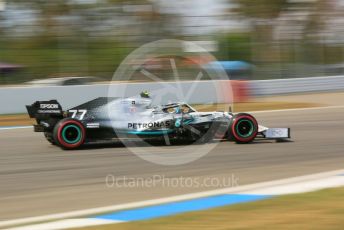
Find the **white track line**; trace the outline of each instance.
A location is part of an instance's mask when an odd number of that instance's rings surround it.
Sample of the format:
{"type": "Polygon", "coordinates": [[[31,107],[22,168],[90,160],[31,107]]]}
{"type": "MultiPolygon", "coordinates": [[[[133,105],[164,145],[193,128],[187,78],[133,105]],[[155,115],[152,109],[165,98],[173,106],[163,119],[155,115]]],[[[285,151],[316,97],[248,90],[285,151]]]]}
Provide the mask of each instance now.
{"type": "Polygon", "coordinates": [[[93,226],[109,224],[121,223],[122,221],[107,220],[103,219],[89,218],[82,218],[78,219],[69,219],[46,223],[33,225],[12,228],[9,230],[55,230],[64,229],[77,228],[93,226]]]}
{"type": "Polygon", "coordinates": [[[288,184],[280,185],[265,188],[250,190],[252,191],[242,193],[242,194],[261,195],[283,195],[301,193],[309,192],[323,189],[328,188],[333,188],[337,187],[344,186],[344,176],[330,176],[332,177],[327,177],[319,179],[310,180],[288,184]]]}
{"type": "Polygon", "coordinates": [[[264,189],[275,186],[281,186],[294,183],[302,183],[306,181],[310,181],[319,179],[322,179],[341,174],[344,174],[344,170],[337,170],[333,171],[315,174],[284,179],[241,186],[208,191],[181,195],[163,198],[123,204],[82,210],[41,216],[18,219],[11,220],[5,221],[0,222],[0,227],[7,227],[16,225],[31,224],[39,222],[44,222],[78,217],[85,216],[95,215],[96,214],[110,212],[126,209],[130,209],[173,202],[199,198],[217,195],[225,194],[240,193],[248,193],[254,190],[264,189]]]}
{"type": "Polygon", "coordinates": [[[13,126],[11,127],[12,126],[5,127],[7,126],[1,127],[0,125],[0,130],[7,130],[20,129],[31,128],[34,126],[13,126]]]}
{"type": "Polygon", "coordinates": [[[246,113],[264,113],[281,112],[298,111],[318,110],[327,109],[339,109],[344,108],[344,105],[341,105],[337,106],[324,106],[316,107],[302,108],[284,109],[274,110],[270,110],[252,111],[246,113]]]}

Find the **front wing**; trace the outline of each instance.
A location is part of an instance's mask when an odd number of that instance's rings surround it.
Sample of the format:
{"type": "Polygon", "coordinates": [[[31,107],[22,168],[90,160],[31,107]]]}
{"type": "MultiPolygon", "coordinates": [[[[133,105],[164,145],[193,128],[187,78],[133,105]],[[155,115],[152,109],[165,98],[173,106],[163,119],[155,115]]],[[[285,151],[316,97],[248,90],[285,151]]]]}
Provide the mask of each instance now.
{"type": "Polygon", "coordinates": [[[291,138],[290,132],[290,128],[268,128],[263,126],[259,126],[259,132],[264,138],[269,139],[284,139],[291,138]]]}

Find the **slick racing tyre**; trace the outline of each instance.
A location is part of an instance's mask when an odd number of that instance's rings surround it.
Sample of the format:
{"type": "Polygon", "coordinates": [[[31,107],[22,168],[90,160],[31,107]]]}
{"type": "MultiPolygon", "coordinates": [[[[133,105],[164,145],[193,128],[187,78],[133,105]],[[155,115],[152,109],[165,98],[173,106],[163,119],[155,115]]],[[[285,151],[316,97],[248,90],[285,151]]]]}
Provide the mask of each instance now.
{"type": "Polygon", "coordinates": [[[258,124],[256,120],[252,115],[244,113],[240,113],[235,115],[234,115],[231,121],[229,129],[229,139],[231,139],[240,144],[248,143],[252,142],[255,138],[258,132],[258,124]]]}
{"type": "Polygon", "coordinates": [[[81,123],[77,120],[69,118],[65,118],[58,122],[54,128],[53,135],[55,143],[61,147],[65,149],[75,149],[79,147],[83,144],[85,140],[86,132],[84,127],[82,123],[81,123]]]}

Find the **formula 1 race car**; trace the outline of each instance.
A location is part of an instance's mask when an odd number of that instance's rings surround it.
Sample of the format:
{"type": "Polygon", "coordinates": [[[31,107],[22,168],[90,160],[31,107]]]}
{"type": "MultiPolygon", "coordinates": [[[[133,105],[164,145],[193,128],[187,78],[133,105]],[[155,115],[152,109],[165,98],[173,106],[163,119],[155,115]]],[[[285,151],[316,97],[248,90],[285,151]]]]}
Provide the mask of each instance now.
{"type": "Polygon", "coordinates": [[[44,132],[45,138],[51,143],[65,149],[75,149],[86,143],[125,138],[127,140],[131,138],[143,140],[163,140],[167,138],[174,141],[183,140],[203,143],[217,139],[225,139],[233,141],[237,143],[251,143],[257,136],[263,138],[281,140],[290,138],[290,128],[269,128],[259,125],[256,120],[252,115],[245,113],[234,114],[230,112],[199,112],[186,103],[173,103],[157,106],[152,106],[152,100],[146,95],[142,95],[128,98],[118,98],[100,97],[63,112],[61,105],[56,100],[44,101],[37,101],[31,105],[26,106],[29,116],[36,119],[37,123],[34,127],[34,132],[44,132]]]}

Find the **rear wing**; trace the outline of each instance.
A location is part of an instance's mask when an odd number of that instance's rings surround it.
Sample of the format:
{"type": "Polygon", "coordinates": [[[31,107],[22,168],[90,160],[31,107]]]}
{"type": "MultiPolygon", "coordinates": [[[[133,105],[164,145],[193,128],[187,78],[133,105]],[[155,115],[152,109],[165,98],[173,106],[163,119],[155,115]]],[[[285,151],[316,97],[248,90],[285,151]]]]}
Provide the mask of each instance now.
{"type": "Polygon", "coordinates": [[[57,100],[52,100],[48,101],[37,101],[35,102],[31,105],[27,105],[26,107],[30,118],[35,118],[39,120],[40,120],[51,117],[63,117],[63,111],[61,106],[58,102],[57,100]]]}

